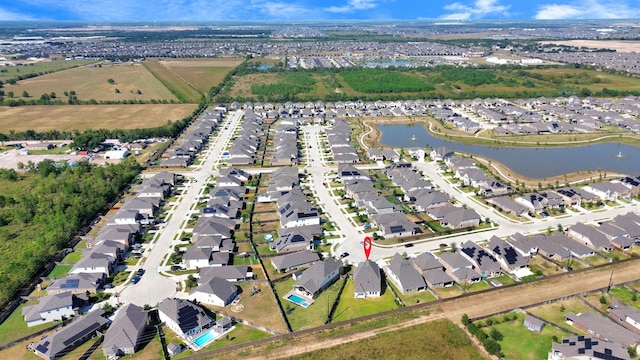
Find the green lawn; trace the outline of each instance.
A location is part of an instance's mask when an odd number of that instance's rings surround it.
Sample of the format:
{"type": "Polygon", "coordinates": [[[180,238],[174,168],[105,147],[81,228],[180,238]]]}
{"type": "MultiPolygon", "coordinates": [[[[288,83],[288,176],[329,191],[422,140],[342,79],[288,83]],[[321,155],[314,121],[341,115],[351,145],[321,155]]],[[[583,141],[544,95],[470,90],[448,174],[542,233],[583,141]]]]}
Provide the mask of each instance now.
{"type": "Polygon", "coordinates": [[[505,359],[516,360],[545,359],[551,349],[552,343],[552,337],[556,336],[560,341],[563,336],[568,336],[569,334],[559,330],[552,326],[545,326],[541,332],[536,332],[528,330],[523,324],[525,314],[518,314],[517,320],[506,322],[485,328],[485,332],[490,333],[490,328],[495,328],[503,334],[504,338],[500,343],[505,359]]]}
{"type": "Polygon", "coordinates": [[[334,314],[332,321],[335,322],[351,319],[389,310],[397,308],[398,306],[395,301],[393,294],[388,288],[381,297],[377,298],[358,299],[354,297],[354,281],[349,279],[341,295],[339,304],[334,314]]]}
{"type": "Polygon", "coordinates": [[[64,257],[62,261],[64,263],[74,263],[79,262],[82,257],[82,253],[80,252],[71,252],[64,257]]]}
{"type": "Polygon", "coordinates": [[[474,292],[483,290],[490,289],[493,287],[484,280],[482,280],[476,283],[462,285],[462,287],[467,289],[468,292],[474,292]]]}
{"type": "Polygon", "coordinates": [[[438,288],[434,289],[434,291],[440,298],[444,299],[459,296],[464,294],[464,292],[459,286],[455,285],[454,286],[438,288]]]}
{"type": "Polygon", "coordinates": [[[287,317],[293,330],[299,330],[319,326],[324,324],[327,318],[330,309],[337,296],[342,280],[341,278],[322,292],[315,300],[313,304],[306,308],[296,305],[283,298],[288,292],[292,290],[296,281],[292,277],[275,285],[276,291],[282,303],[286,314],[288,311],[287,317]]]}
{"type": "Polygon", "coordinates": [[[21,312],[26,305],[27,304],[22,304],[17,307],[5,321],[0,324],[0,344],[4,344],[36,332],[38,331],[55,325],[56,323],[52,322],[30,327],[28,327],[21,312]]]}
{"type": "Polygon", "coordinates": [[[499,282],[503,285],[510,285],[515,283],[515,280],[509,276],[505,274],[504,274],[500,276],[492,279],[490,280],[495,280],[499,282]]]}
{"type": "Polygon", "coordinates": [[[557,302],[551,304],[543,305],[528,309],[529,312],[535,316],[542,319],[553,323],[564,328],[573,330],[574,332],[581,333],[577,328],[574,328],[564,322],[567,314],[571,312],[577,314],[589,310],[591,308],[576,298],[573,298],[568,300],[557,302]]]}
{"type": "Polygon", "coordinates": [[[233,259],[233,265],[255,265],[259,264],[258,260],[255,259],[253,255],[248,255],[247,257],[239,256],[234,256],[233,259]]]}
{"type": "Polygon", "coordinates": [[[584,258],[584,260],[588,263],[593,266],[601,265],[604,264],[609,263],[608,259],[597,254],[592,256],[584,258]]]}
{"type": "Polygon", "coordinates": [[[54,268],[48,275],[48,277],[53,278],[63,278],[67,276],[72,267],[72,265],[58,265],[54,267],[54,268]]]}
{"type": "Polygon", "coordinates": [[[635,291],[627,287],[623,286],[617,286],[619,287],[614,287],[609,290],[609,295],[610,295],[618,299],[624,303],[634,307],[640,310],[640,302],[637,297],[639,297],[635,291]],[[633,301],[634,294],[636,297],[636,301],[633,301]]]}
{"type": "MultiPolygon", "coordinates": [[[[257,340],[269,337],[273,336],[272,335],[252,327],[241,324],[236,324],[234,329],[225,336],[217,340],[200,350],[200,352],[222,348],[228,346],[240,344],[257,340]]],[[[191,350],[186,350],[176,356],[175,359],[183,358],[197,353],[191,350]]]]}
{"type": "Polygon", "coordinates": [[[131,272],[129,271],[121,271],[113,275],[112,285],[115,286],[119,285],[125,282],[131,272]]]}
{"type": "Polygon", "coordinates": [[[412,292],[407,294],[403,294],[394,284],[387,280],[387,285],[392,287],[396,292],[399,296],[405,305],[406,306],[414,305],[418,303],[429,302],[437,300],[437,299],[430,291],[412,292]]]}

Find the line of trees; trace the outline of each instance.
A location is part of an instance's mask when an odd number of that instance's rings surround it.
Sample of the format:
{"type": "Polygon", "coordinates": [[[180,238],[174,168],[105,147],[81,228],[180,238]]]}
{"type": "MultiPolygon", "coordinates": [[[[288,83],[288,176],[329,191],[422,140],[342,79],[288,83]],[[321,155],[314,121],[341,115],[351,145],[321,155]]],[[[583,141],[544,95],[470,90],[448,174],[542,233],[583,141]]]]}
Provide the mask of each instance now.
{"type": "Polygon", "coordinates": [[[121,163],[103,166],[96,166],[84,161],[72,167],[65,162],[54,162],[48,159],[36,164],[31,162],[26,165],[27,175],[19,175],[11,170],[2,171],[0,175],[0,187],[16,189],[20,192],[4,194],[0,203],[0,304],[4,304],[12,298],[21,287],[31,281],[38,269],[69,242],[73,235],[89,224],[95,215],[116,199],[118,195],[139,174],[141,167],[134,158],[129,158],[121,163]]]}

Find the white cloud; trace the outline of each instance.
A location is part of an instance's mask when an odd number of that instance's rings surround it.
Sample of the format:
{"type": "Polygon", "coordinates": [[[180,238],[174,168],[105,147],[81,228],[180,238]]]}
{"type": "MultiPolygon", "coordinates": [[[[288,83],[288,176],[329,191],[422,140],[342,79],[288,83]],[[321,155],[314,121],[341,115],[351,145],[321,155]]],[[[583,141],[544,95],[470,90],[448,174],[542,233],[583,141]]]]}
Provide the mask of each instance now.
{"type": "Polygon", "coordinates": [[[640,14],[640,8],[630,6],[628,1],[594,0],[585,0],[561,4],[546,4],[540,6],[534,18],[542,20],[577,19],[612,19],[637,18],[640,14]]]}
{"type": "Polygon", "coordinates": [[[312,12],[312,10],[301,5],[295,3],[287,2],[269,2],[255,1],[255,9],[267,15],[271,18],[283,19],[299,18],[306,17],[306,15],[312,12]]]}
{"type": "Polygon", "coordinates": [[[322,9],[327,12],[340,13],[348,13],[357,11],[362,10],[366,10],[374,8],[377,6],[375,0],[348,0],[346,5],[340,6],[333,6],[322,9]]]}
{"type": "Polygon", "coordinates": [[[452,12],[439,17],[442,19],[451,20],[459,20],[478,19],[483,18],[489,15],[496,15],[509,16],[508,11],[511,5],[500,5],[498,0],[477,0],[472,4],[468,5],[457,2],[450,4],[444,6],[444,10],[452,12]]]}

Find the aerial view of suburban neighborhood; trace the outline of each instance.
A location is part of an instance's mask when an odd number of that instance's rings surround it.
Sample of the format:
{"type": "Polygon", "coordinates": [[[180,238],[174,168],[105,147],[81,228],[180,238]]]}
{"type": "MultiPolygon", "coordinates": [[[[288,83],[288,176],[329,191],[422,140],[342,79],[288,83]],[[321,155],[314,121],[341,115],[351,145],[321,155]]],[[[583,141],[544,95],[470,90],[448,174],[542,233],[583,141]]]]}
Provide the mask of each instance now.
{"type": "MultiPolygon", "coordinates": [[[[640,19],[634,1],[620,1],[621,12],[606,12],[607,1],[585,1],[595,12],[576,13],[579,5],[540,5],[536,14],[526,20],[517,17],[520,5],[494,0],[464,1],[443,6],[450,15],[392,20],[384,16],[348,21],[340,17],[379,11],[390,2],[361,0],[315,9],[256,1],[240,12],[263,14],[254,4],[275,4],[282,17],[189,21],[98,21],[17,16],[22,0],[15,7],[0,5],[0,359],[370,359],[640,359],[640,19]],[[313,17],[311,10],[338,16],[313,17]]],[[[110,1],[96,1],[108,9],[110,1]]]]}

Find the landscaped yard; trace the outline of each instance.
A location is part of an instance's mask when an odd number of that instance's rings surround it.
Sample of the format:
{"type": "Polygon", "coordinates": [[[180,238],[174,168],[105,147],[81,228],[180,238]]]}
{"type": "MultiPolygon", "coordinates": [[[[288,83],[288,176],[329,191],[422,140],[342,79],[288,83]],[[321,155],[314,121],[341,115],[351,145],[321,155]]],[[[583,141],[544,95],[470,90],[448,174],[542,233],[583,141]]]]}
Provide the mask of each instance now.
{"type": "MultiPolygon", "coordinates": [[[[513,321],[505,322],[492,326],[502,333],[504,337],[500,343],[505,359],[516,360],[545,359],[551,349],[553,335],[559,340],[564,336],[569,336],[569,334],[559,330],[552,326],[545,326],[541,332],[536,332],[528,330],[523,324],[524,318],[524,314],[518,314],[517,320],[513,321]]],[[[486,333],[490,332],[489,327],[486,327],[486,333]]]]}
{"type": "Polygon", "coordinates": [[[373,298],[358,299],[354,297],[354,281],[349,279],[341,295],[339,304],[333,316],[332,322],[336,322],[356,318],[397,308],[398,306],[395,301],[393,294],[388,288],[381,297],[373,298]]]}
{"type": "Polygon", "coordinates": [[[635,307],[636,309],[640,310],[640,301],[638,301],[639,296],[635,291],[625,286],[617,286],[619,287],[614,287],[609,290],[609,295],[610,295],[628,305],[635,307]]]}
{"type": "MultiPolygon", "coordinates": [[[[55,322],[47,323],[31,327],[28,327],[22,315],[22,310],[27,304],[22,304],[17,307],[5,321],[0,324],[0,344],[5,344],[41,330],[58,324],[55,322]]],[[[35,304],[35,302],[29,304],[31,305],[35,304]]]]}
{"type": "Polygon", "coordinates": [[[440,298],[444,299],[459,296],[464,294],[464,292],[459,286],[455,285],[454,286],[437,288],[433,290],[440,298]]]}
{"type": "Polygon", "coordinates": [[[53,269],[48,275],[49,278],[63,278],[67,276],[72,267],[72,265],[56,265],[53,269]]]}
{"type": "Polygon", "coordinates": [[[573,298],[568,300],[557,302],[528,309],[529,312],[535,316],[542,319],[553,323],[563,328],[570,329],[575,332],[580,333],[578,329],[572,327],[565,322],[566,315],[571,312],[577,314],[591,309],[577,298],[573,298]]]}
{"type": "MultiPolygon", "coordinates": [[[[242,291],[239,295],[241,299],[239,304],[245,307],[239,312],[234,312],[231,306],[227,306],[223,308],[212,306],[208,306],[211,308],[237,318],[245,319],[251,322],[282,333],[287,333],[286,326],[280,312],[277,310],[278,306],[267,282],[260,282],[251,284],[238,284],[242,291]],[[251,290],[254,287],[259,291],[251,295],[251,290]]],[[[280,299],[283,303],[287,300],[280,299]]]]}
{"type": "Polygon", "coordinates": [[[82,257],[82,253],[80,252],[71,252],[65,256],[61,262],[66,263],[75,263],[79,261],[82,257]]]}
{"type": "Polygon", "coordinates": [[[328,288],[323,291],[308,308],[304,308],[293,303],[283,298],[288,292],[292,290],[296,281],[292,277],[275,285],[276,291],[282,303],[288,318],[290,324],[293,330],[298,330],[323,325],[326,321],[331,307],[337,296],[342,280],[340,279],[328,288]]]}
{"type": "Polygon", "coordinates": [[[597,254],[592,256],[582,259],[591,265],[594,266],[605,264],[609,262],[610,261],[606,258],[600,255],[597,254]]]}
{"type": "Polygon", "coordinates": [[[510,285],[515,283],[516,281],[508,275],[504,274],[500,276],[495,278],[490,279],[490,281],[494,280],[502,284],[503,285],[510,285]]]}

